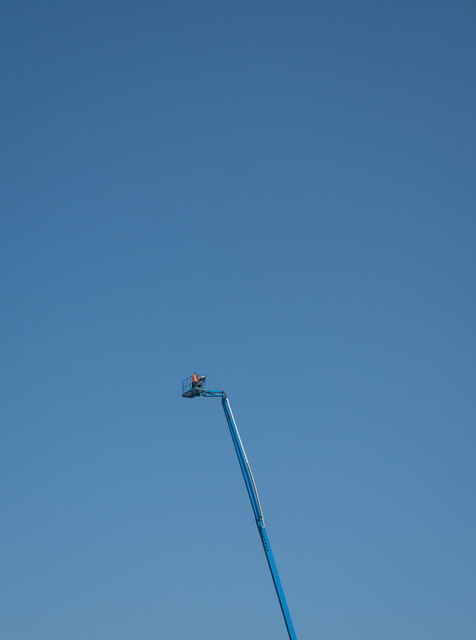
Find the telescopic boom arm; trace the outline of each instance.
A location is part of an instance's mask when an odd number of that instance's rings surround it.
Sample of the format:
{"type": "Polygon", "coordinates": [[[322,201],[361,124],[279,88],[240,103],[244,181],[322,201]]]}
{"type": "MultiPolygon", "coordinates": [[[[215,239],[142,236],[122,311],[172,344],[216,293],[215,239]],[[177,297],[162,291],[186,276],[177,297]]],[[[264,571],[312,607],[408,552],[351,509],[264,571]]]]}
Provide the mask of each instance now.
{"type": "Polygon", "coordinates": [[[290,640],[297,640],[287,603],[267,534],[262,511],[256,486],[248,460],[238,431],[227,395],[224,391],[210,391],[200,388],[192,387],[187,392],[181,394],[185,397],[220,397],[227,422],[241,469],[253,511],[256,523],[278,598],[279,602],[290,640]]]}

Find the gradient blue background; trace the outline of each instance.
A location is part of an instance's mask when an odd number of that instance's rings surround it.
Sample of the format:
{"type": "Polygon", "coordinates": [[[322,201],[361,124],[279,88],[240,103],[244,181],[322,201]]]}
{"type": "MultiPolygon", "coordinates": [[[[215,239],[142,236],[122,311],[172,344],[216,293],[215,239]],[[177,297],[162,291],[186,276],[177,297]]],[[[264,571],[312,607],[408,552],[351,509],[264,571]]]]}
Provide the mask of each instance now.
{"type": "Polygon", "coordinates": [[[475,386],[476,378],[475,4],[469,1],[177,2],[3,2],[0,12],[1,86],[1,452],[1,638],[5,640],[285,639],[285,630],[219,400],[182,400],[179,381],[194,371],[208,374],[210,387],[227,390],[259,489],[268,530],[299,640],[473,640],[476,636],[475,386]]]}

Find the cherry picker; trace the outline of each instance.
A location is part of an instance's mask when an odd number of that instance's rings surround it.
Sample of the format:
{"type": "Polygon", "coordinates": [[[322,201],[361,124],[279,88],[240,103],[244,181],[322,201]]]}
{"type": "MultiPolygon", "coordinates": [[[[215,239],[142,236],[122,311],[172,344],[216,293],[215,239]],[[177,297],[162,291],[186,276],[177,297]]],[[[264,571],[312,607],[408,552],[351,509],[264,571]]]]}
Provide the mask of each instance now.
{"type": "Polygon", "coordinates": [[[227,395],[224,391],[207,390],[205,386],[206,376],[197,377],[197,373],[182,381],[182,397],[188,398],[203,397],[221,398],[223,408],[245,483],[253,511],[259,534],[266,557],[290,640],[297,640],[282,586],[267,534],[262,511],[256,486],[251,470],[233,415],[227,395]]]}

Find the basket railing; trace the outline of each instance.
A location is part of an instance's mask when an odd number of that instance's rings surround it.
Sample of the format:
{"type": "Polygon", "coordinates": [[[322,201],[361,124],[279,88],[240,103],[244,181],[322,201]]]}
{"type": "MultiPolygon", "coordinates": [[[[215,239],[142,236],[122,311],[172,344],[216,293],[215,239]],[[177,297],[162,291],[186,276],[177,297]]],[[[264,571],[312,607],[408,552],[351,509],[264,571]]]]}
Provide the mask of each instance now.
{"type": "Polygon", "coordinates": [[[189,377],[183,380],[182,383],[182,394],[192,390],[192,389],[197,388],[202,388],[205,382],[206,378],[206,376],[201,376],[198,378],[198,382],[194,385],[193,380],[193,376],[189,376],[189,377]]]}

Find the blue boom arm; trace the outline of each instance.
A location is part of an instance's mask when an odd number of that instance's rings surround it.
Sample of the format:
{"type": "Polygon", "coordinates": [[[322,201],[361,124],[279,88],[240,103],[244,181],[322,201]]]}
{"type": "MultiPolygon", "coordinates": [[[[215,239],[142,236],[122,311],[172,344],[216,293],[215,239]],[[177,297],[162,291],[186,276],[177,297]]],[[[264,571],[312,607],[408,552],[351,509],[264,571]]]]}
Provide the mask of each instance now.
{"type": "Polygon", "coordinates": [[[224,391],[208,391],[204,389],[198,394],[204,397],[221,397],[224,412],[238,459],[248,493],[260,537],[278,598],[290,640],[297,640],[287,603],[267,534],[258,494],[250,466],[236,425],[228,398],[224,391]]]}

